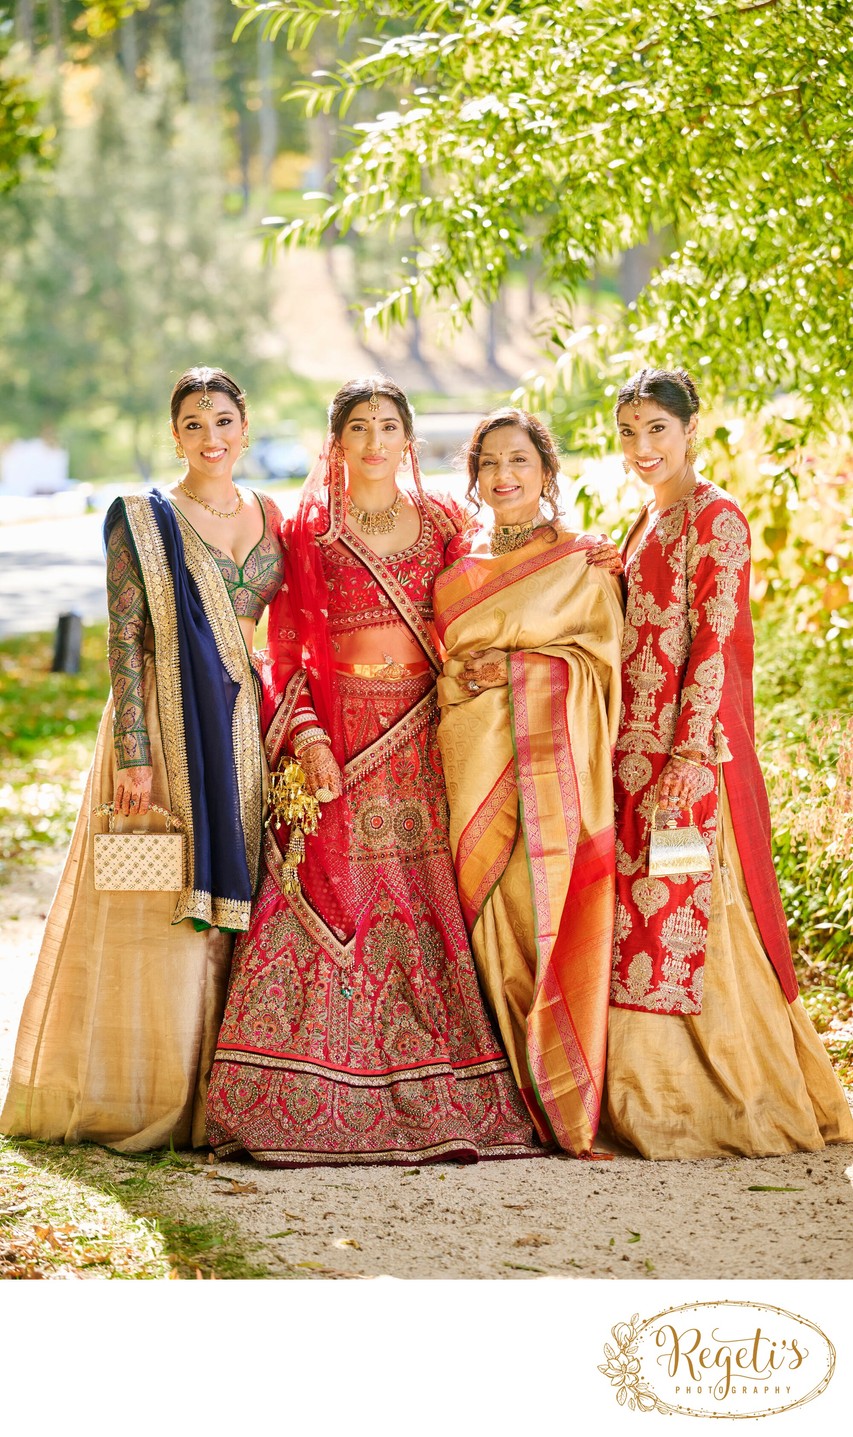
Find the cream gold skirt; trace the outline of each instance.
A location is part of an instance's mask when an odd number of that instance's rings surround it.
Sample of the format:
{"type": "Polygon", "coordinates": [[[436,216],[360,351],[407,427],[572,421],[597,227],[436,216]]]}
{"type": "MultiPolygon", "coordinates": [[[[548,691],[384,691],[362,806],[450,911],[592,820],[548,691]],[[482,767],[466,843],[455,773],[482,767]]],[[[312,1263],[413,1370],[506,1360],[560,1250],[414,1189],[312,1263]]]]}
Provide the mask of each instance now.
{"type": "MultiPolygon", "coordinates": [[[[189,922],[170,925],[178,894],[166,892],[99,892],[93,887],[91,808],[112,801],[115,769],[112,735],[113,706],[110,700],[101,721],[94,758],[64,870],[49,913],[37,965],[19,1029],[10,1085],[0,1119],[0,1129],[4,1134],[71,1143],[87,1140],[135,1153],[167,1145],[203,1145],[206,1084],[224,1006],[232,939],[215,929],[197,933],[189,922]]],[[[170,808],[151,656],[146,654],[145,695],[154,777],[153,802],[170,808]]],[[[135,828],[160,828],[163,819],[153,814],[137,820],[135,828]]],[[[95,820],[95,831],[103,831],[103,820],[95,820]]]]}
{"type": "Polygon", "coordinates": [[[800,1150],[818,1150],[831,1141],[853,1142],[853,1118],[826,1051],[799,998],[788,1004],[764,949],[746,889],[725,789],[722,785],[717,857],[714,862],[702,1014],[695,1016],[667,1016],[611,1007],[609,1019],[607,1068],[602,1130],[651,1159],[687,1159],[726,1155],[766,1156],[800,1150]],[[724,893],[719,862],[726,864],[730,881],[724,893]]]}

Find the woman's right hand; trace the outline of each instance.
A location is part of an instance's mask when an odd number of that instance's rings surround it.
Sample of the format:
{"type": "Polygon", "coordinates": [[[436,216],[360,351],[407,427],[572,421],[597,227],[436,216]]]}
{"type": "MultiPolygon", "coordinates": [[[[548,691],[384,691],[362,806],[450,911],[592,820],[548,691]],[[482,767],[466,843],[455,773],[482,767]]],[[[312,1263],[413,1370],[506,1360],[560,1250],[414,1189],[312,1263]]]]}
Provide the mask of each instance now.
{"type": "Polygon", "coordinates": [[[113,803],[114,815],[140,816],[148,812],[150,806],[153,783],[153,769],[150,765],[117,770],[113,803]]]}
{"type": "Polygon", "coordinates": [[[585,550],[585,560],[589,566],[600,567],[611,573],[620,574],[624,573],[624,566],[619,548],[609,540],[606,535],[601,535],[595,543],[585,550]]]}
{"type": "Polygon", "coordinates": [[[457,677],[458,681],[473,696],[485,688],[506,687],[508,683],[507,656],[504,651],[494,648],[482,650],[471,650],[469,655],[457,677]]]}
{"type": "Polygon", "coordinates": [[[317,742],[302,750],[297,761],[305,773],[310,792],[315,795],[319,789],[327,789],[335,799],[343,795],[343,776],[331,749],[326,743],[317,742]]]}

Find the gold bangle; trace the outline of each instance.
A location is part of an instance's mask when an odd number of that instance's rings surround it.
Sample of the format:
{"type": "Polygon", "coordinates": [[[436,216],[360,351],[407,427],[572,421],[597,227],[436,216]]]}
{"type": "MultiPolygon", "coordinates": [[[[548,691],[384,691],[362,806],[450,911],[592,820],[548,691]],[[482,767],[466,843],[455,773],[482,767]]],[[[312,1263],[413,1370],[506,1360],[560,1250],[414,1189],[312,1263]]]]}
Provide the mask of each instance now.
{"type": "Polygon", "coordinates": [[[317,743],[330,744],[330,738],[320,726],[303,730],[292,741],[293,754],[297,758],[309,747],[317,743]]]}
{"type": "Polygon", "coordinates": [[[678,761],[683,762],[700,770],[704,770],[705,764],[692,759],[678,753],[674,753],[670,756],[678,761]]]}

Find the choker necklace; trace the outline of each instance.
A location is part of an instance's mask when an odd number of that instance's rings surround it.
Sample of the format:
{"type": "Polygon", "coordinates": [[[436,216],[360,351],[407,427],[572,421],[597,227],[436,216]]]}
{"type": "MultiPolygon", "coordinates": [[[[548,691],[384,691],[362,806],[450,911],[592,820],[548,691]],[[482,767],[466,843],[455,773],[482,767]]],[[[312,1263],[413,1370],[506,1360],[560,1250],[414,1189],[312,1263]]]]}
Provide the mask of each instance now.
{"type": "Polygon", "coordinates": [[[347,512],[358,525],[364,534],[368,535],[387,534],[393,532],[396,526],[398,516],[403,500],[403,495],[398,489],[393,502],[388,508],[377,511],[366,511],[357,507],[348,496],[347,501],[347,512]]]}
{"type": "Polygon", "coordinates": [[[521,547],[531,538],[537,525],[538,514],[534,519],[521,523],[509,525],[498,525],[493,528],[490,537],[490,550],[493,555],[501,555],[509,553],[521,547]]]}
{"type": "Polygon", "coordinates": [[[184,481],[180,481],[178,486],[187,497],[200,505],[216,517],[225,518],[237,517],[244,506],[244,497],[237,488],[233,486],[237,501],[235,508],[230,511],[222,511],[217,509],[190,490],[184,481]]]}

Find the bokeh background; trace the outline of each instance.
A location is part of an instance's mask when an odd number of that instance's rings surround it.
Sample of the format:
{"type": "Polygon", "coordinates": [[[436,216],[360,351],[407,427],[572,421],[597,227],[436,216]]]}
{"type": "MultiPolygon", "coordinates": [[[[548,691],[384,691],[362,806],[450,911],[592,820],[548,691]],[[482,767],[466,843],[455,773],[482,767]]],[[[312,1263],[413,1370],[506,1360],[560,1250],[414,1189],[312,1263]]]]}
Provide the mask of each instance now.
{"type": "MultiPolygon", "coordinates": [[[[639,322],[660,304],[707,396],[701,467],[742,502],[753,529],[758,732],[773,808],[775,859],[811,1011],[848,1077],[853,1049],[853,842],[853,603],[853,469],[844,313],[850,314],[849,211],[851,55],[849,6],[809,7],[791,0],[733,7],[772,27],[710,41],[678,26],[715,24],[710,7],[658,6],[664,33],[630,39],[639,14],[620,19],[617,58],[601,67],[620,91],[621,145],[633,145],[626,165],[601,150],[585,191],[554,180],[495,243],[458,303],[426,284],[419,306],[382,304],[427,238],[406,219],[404,197],[434,188],[443,161],[412,149],[397,121],[418,90],[414,73],[376,63],[371,84],[353,90],[347,112],[311,100],[309,88],[424,25],[431,9],[448,34],[466,11],[501,16],[510,67],[530,54],[506,27],[571,9],[587,13],[603,54],[615,44],[602,6],[342,4],[343,30],[325,24],[331,5],[271,5],[234,40],[241,9],[224,0],[15,0],[0,4],[0,92],[5,118],[0,153],[0,461],[8,468],[23,443],[66,456],[73,489],[43,507],[0,483],[3,565],[0,622],[0,851],[7,876],[65,842],[106,686],[103,625],[87,624],[80,676],[49,673],[58,601],[31,555],[48,546],[42,513],[64,516],[54,551],[91,553],[92,515],[113,492],[175,476],[166,402],[174,378],[189,363],[223,364],[246,387],[256,448],[245,477],[265,483],[264,452],[276,447],[275,492],[291,493],[323,437],[327,401],[343,379],[381,367],[407,387],[420,419],[425,468],[452,485],[450,458],[479,413],[520,394],[556,428],[565,454],[563,496],[577,523],[620,536],[641,498],[619,466],[607,413],[615,386],[663,343],[639,322]],[[693,87],[701,110],[657,141],[685,173],[650,163],[633,66],[693,87]],[[375,143],[382,114],[393,153],[382,171],[387,224],[362,200],[352,223],[324,219],[365,144],[375,143]],[[762,242],[772,243],[793,300],[761,293],[762,242]],[[740,161],[699,165],[700,144],[712,153],[737,114],[740,161]],[[606,198],[587,251],[578,249],[569,220],[606,198]],[[738,329],[746,285],[765,319],[738,329]],[[313,244],[269,243],[300,219],[313,244]],[[596,335],[626,335],[626,347],[602,360],[596,335]],[[682,257],[712,234],[690,280],[682,257]],[[261,21],[288,21],[274,42],[261,21]],[[380,308],[382,321],[365,327],[365,311],[380,308]],[[740,194],[723,215],[720,195],[740,194]]],[[[482,101],[452,112],[482,142],[482,213],[466,161],[455,176],[476,229],[490,211],[488,134],[496,112],[482,101]]],[[[572,94],[591,76],[581,54],[572,94]]],[[[589,81],[592,121],[602,87],[589,81]]],[[[467,57],[472,94],[483,77],[467,57]]]]}

